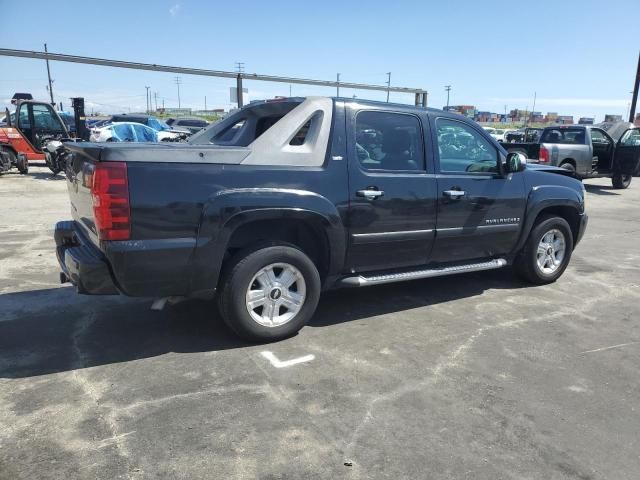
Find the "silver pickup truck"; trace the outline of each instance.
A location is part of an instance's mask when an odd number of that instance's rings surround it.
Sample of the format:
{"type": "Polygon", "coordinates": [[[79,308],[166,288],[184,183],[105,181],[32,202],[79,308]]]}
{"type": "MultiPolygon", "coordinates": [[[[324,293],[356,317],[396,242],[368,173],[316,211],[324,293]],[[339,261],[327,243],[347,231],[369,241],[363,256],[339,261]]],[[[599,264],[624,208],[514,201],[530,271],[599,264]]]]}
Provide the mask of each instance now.
{"type": "Polygon", "coordinates": [[[561,167],[572,172],[578,179],[606,177],[611,178],[613,187],[617,189],[625,189],[630,185],[633,174],[637,171],[640,160],[640,128],[628,128],[615,139],[604,130],[596,126],[584,125],[551,126],[545,128],[540,139],[539,163],[561,167]]]}

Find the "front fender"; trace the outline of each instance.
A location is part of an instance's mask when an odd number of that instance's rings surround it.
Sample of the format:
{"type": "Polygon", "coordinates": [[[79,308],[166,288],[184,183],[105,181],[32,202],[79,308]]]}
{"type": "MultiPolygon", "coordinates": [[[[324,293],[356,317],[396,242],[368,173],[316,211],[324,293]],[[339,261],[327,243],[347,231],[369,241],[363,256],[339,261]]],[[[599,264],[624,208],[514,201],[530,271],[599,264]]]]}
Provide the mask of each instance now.
{"type": "Polygon", "coordinates": [[[575,209],[578,214],[582,214],[584,209],[584,204],[580,193],[571,187],[556,185],[534,186],[531,190],[528,198],[524,221],[519,240],[512,253],[517,253],[523,248],[539,214],[547,208],[567,207],[575,209]]]}
{"type": "Polygon", "coordinates": [[[328,270],[329,274],[336,273],[343,267],[346,248],[346,235],[339,215],[335,205],[326,198],[316,193],[302,190],[274,188],[240,188],[221,191],[209,198],[203,207],[192,265],[191,291],[208,290],[216,287],[229,241],[235,230],[241,226],[256,220],[270,220],[295,219],[309,222],[320,229],[325,233],[330,252],[328,270]]]}

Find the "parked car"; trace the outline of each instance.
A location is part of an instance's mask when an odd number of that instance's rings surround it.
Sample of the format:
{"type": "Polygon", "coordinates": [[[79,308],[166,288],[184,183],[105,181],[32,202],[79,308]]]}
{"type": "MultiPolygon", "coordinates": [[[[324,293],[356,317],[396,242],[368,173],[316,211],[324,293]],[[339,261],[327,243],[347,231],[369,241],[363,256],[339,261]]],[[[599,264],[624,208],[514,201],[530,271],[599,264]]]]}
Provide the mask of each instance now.
{"type": "Polygon", "coordinates": [[[338,287],[356,287],[500,268],[512,263],[521,277],[535,284],[551,283],[561,276],[587,226],[583,185],[563,169],[526,164],[521,154],[507,152],[472,120],[439,110],[369,101],[309,97],[250,105],[193,136],[187,144],[105,144],[99,150],[90,144],[68,146],[73,158],[66,169],[73,220],[57,223],[55,237],[62,281],[74,283],[79,293],[155,297],[158,309],[168,297],[189,297],[215,293],[223,318],[241,337],[268,342],[294,335],[314,315],[321,291],[338,287]]]}
{"type": "Polygon", "coordinates": [[[613,188],[624,189],[630,185],[633,174],[638,170],[640,163],[640,144],[635,141],[640,135],[640,127],[628,128],[619,135],[619,139],[615,141],[606,131],[593,125],[569,125],[545,128],[541,136],[538,159],[540,163],[556,166],[567,170],[580,179],[606,177],[612,179],[613,188]]]}
{"type": "Polygon", "coordinates": [[[108,124],[106,126],[95,128],[91,130],[90,139],[91,142],[158,142],[158,132],[151,128],[139,123],[127,122],[117,122],[108,124]]]}
{"type": "Polygon", "coordinates": [[[186,139],[191,133],[188,129],[182,128],[174,128],[168,125],[163,121],[154,116],[141,114],[120,114],[118,115],[113,115],[110,120],[111,123],[118,122],[133,122],[145,125],[155,130],[158,134],[158,141],[186,139]]]}
{"type": "Polygon", "coordinates": [[[172,128],[177,128],[189,130],[192,133],[196,133],[205,128],[210,124],[207,121],[201,118],[193,117],[180,117],[176,118],[170,118],[165,121],[172,128]]]}

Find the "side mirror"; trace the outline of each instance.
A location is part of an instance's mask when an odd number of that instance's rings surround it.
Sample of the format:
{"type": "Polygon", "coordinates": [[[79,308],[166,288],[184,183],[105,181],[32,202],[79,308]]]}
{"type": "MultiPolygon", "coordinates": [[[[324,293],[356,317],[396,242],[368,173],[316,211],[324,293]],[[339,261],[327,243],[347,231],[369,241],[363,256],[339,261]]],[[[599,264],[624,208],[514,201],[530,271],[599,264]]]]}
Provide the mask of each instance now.
{"type": "Polygon", "coordinates": [[[526,167],[527,162],[527,158],[522,154],[518,152],[509,152],[506,158],[506,173],[515,173],[523,171],[526,167]]]}

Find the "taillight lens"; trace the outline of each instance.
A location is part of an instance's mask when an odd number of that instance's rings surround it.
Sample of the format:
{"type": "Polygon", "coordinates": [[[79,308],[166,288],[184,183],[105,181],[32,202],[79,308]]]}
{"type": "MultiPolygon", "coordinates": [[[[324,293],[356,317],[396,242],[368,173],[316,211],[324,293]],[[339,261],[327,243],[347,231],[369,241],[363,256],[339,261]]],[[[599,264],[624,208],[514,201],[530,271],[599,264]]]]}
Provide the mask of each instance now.
{"type": "Polygon", "coordinates": [[[127,165],[123,162],[98,162],[93,173],[92,193],[94,217],[98,236],[100,240],[126,240],[130,238],[131,224],[129,196],[128,188],[127,165]]]}
{"type": "Polygon", "coordinates": [[[542,163],[549,163],[549,151],[543,146],[540,147],[539,156],[539,162],[542,163]]]}

